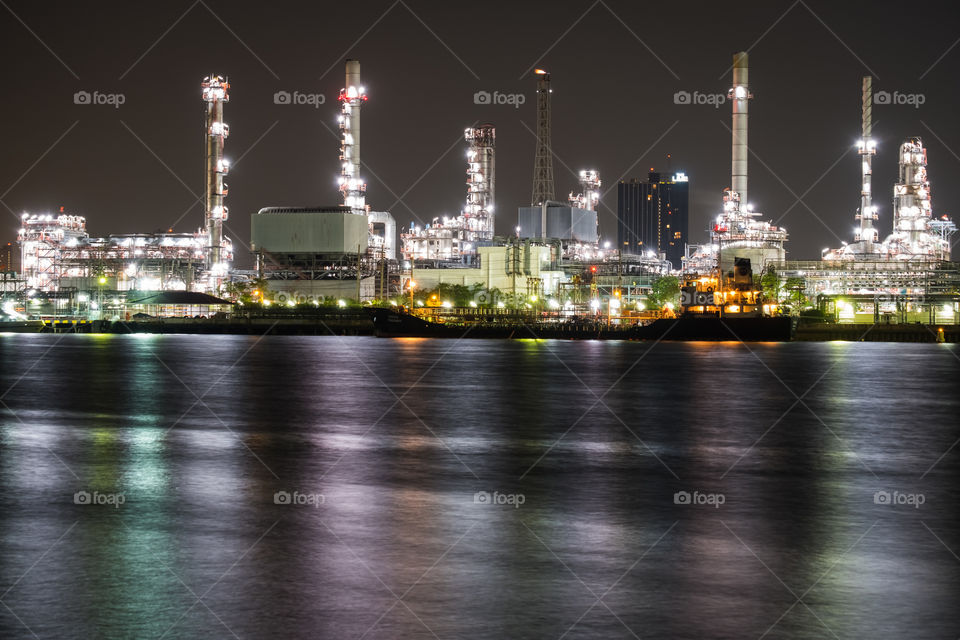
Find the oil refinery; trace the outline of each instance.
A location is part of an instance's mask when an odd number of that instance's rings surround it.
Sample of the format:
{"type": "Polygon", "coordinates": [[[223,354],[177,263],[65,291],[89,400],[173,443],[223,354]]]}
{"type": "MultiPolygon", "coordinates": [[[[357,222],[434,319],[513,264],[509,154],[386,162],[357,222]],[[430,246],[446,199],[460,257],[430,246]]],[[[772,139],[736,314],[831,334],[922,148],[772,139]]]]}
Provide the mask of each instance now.
{"type": "MultiPolygon", "coordinates": [[[[860,188],[852,241],[824,251],[820,261],[787,260],[788,231],[755,210],[749,198],[749,104],[752,99],[747,52],[734,53],[730,101],[731,177],[704,242],[687,244],[687,174],[680,172],[664,180],[653,168],[643,190],[648,202],[657,188],[657,208],[637,214],[650,222],[649,238],[613,243],[602,236],[598,216],[603,181],[597,168],[580,169],[565,201],[557,200],[553,158],[553,76],[544,69],[534,70],[536,131],[530,204],[516,207],[517,219],[495,225],[511,205],[496,202],[496,126],[489,122],[464,128],[465,196],[456,213],[413,223],[399,233],[393,214],[367,204],[383,194],[368,193],[361,147],[361,114],[369,98],[358,60],[345,60],[344,87],[339,91],[337,203],[269,205],[250,215],[252,270],[235,269],[233,243],[224,233],[229,162],[223,153],[230,130],[223,117],[232,86],[225,76],[211,74],[202,80],[200,96],[205,106],[204,217],[197,231],[89,236],[84,218],[62,208],[58,214],[23,213],[18,239],[22,269],[14,280],[4,279],[4,312],[12,318],[45,317],[128,320],[137,303],[163,292],[182,292],[179,301],[152,311],[165,317],[189,313],[192,304],[227,305],[231,302],[289,306],[351,300],[356,304],[414,304],[416,292],[459,286],[486,293],[470,306],[509,310],[547,309],[562,317],[605,317],[610,323],[629,324],[676,313],[721,317],[766,316],[814,309],[835,322],[957,323],[960,270],[950,257],[950,239],[957,225],[932,209],[927,150],[919,137],[906,138],[896,153],[900,176],[893,188],[890,233],[881,241],[881,212],[875,203],[873,167],[885,157],[873,137],[872,77],[862,78],[859,140],[860,188]],[[656,297],[654,285],[668,276],[679,280],[680,296],[675,304],[656,297]],[[682,264],[670,261],[664,243],[684,242],[682,264]],[[682,207],[668,196],[682,193],[682,207]]],[[[514,167],[513,159],[500,159],[500,166],[514,167]]],[[[438,299],[428,307],[452,307],[438,299]]]]}

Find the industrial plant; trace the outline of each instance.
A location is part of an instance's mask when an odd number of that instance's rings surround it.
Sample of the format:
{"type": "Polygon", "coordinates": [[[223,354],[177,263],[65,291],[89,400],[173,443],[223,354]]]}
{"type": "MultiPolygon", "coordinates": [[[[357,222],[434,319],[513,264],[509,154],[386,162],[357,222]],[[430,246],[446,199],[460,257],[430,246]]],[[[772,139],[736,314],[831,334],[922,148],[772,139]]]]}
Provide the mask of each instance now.
{"type": "MultiPolygon", "coordinates": [[[[344,86],[339,94],[338,196],[333,204],[285,203],[266,206],[249,215],[254,271],[235,269],[233,243],[225,234],[228,161],[223,154],[230,129],[223,119],[231,87],[225,76],[211,74],[202,80],[200,96],[205,105],[205,180],[203,224],[193,233],[147,233],[89,237],[85,219],[62,209],[58,214],[24,213],[19,233],[20,273],[4,280],[4,313],[13,318],[44,317],[127,319],[140,301],[155,300],[154,315],[186,315],[200,303],[223,310],[246,295],[249,304],[296,306],[350,300],[355,304],[406,304],[416,312],[415,293],[457,286],[484,292],[471,306],[504,310],[543,309],[562,317],[606,317],[608,322],[631,323],[673,312],[728,317],[816,311],[835,322],[957,322],[960,270],[950,257],[950,239],[957,225],[932,210],[927,151],[919,137],[909,137],[898,149],[899,179],[894,188],[891,233],[881,241],[881,213],[873,198],[873,164],[884,157],[872,136],[872,78],[863,77],[861,97],[860,200],[852,242],[824,251],[820,261],[787,260],[788,232],[754,208],[749,198],[748,143],[750,89],[747,53],[733,54],[731,104],[731,176],[703,242],[689,241],[689,177],[684,171],[661,173],[651,168],[646,180],[622,179],[617,185],[617,237],[603,238],[598,221],[602,183],[599,170],[586,167],[572,178],[568,197],[559,200],[553,162],[551,73],[537,68],[531,78],[536,90],[536,139],[529,205],[517,206],[515,224],[508,204],[496,203],[496,128],[492,122],[464,128],[465,194],[457,213],[413,222],[399,233],[393,214],[370,205],[361,152],[361,113],[369,97],[358,60],[346,60],[344,86]],[[677,278],[682,294],[676,305],[652,295],[655,284],[667,277],[677,278]]],[[[424,306],[451,308],[450,302],[437,299],[424,306]]]]}

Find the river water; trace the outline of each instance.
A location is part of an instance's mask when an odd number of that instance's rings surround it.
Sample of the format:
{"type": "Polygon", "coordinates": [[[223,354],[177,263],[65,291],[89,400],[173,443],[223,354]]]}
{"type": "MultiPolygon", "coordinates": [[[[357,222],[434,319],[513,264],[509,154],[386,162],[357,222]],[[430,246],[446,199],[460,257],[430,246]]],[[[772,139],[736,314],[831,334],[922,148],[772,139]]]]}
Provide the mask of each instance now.
{"type": "Polygon", "coordinates": [[[0,638],[956,638],[960,633],[960,523],[958,513],[960,482],[960,350],[954,345],[851,343],[731,344],[214,336],[0,335],[0,638]]]}

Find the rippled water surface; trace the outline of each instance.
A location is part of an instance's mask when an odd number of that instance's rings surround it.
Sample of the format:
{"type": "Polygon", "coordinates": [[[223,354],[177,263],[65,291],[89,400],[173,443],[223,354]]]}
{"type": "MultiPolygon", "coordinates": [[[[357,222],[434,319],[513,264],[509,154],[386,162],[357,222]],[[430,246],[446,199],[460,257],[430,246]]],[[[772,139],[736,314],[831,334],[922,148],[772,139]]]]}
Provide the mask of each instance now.
{"type": "Polygon", "coordinates": [[[0,638],[955,638],[960,636],[960,525],[958,521],[960,352],[956,346],[861,343],[727,344],[212,336],[0,335],[0,638]]]}

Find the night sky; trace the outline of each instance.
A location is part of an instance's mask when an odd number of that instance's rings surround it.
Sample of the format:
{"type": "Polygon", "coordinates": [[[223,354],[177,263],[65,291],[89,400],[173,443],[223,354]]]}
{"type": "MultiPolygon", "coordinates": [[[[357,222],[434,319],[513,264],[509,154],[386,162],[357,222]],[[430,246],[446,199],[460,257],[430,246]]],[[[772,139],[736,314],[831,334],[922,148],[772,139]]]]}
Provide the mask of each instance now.
{"type": "Polygon", "coordinates": [[[225,155],[231,159],[228,235],[235,240],[237,266],[249,266],[249,215],[264,206],[337,205],[336,95],[343,84],[343,60],[359,58],[370,100],[363,109],[362,155],[372,208],[391,211],[402,229],[413,220],[458,214],[465,196],[463,128],[486,121],[497,126],[497,231],[508,234],[516,223],[516,206],[529,205],[535,138],[534,64],[550,70],[553,78],[553,139],[557,196],[566,197],[580,168],[599,168],[604,184],[600,220],[605,239],[616,239],[616,180],[644,176],[651,167],[687,172],[691,187],[691,242],[703,241],[730,175],[729,105],[675,105],[675,92],[727,93],[732,52],[750,51],[750,84],[755,97],[750,106],[750,201],[789,230],[788,258],[817,259],[822,248],[850,240],[859,199],[859,167],[854,145],[859,133],[861,76],[874,75],[874,90],[922,95],[923,105],[876,105],[874,187],[882,238],[890,231],[897,147],[905,136],[921,136],[928,148],[934,213],[955,215],[960,201],[960,130],[957,126],[959,38],[953,3],[816,2],[644,3],[607,0],[592,2],[284,2],[243,4],[211,0],[176,2],[42,2],[7,0],[0,8],[4,89],[0,193],[7,212],[0,240],[15,239],[19,213],[65,211],[86,216],[91,234],[194,230],[202,223],[203,119],[199,82],[211,72],[227,75],[233,85],[224,120],[232,127],[225,155]],[[476,91],[525,94],[523,106],[474,104],[476,91]],[[74,104],[77,91],[123,94],[122,106],[74,104]],[[321,106],[274,104],[276,91],[324,95],[321,106]]]}

